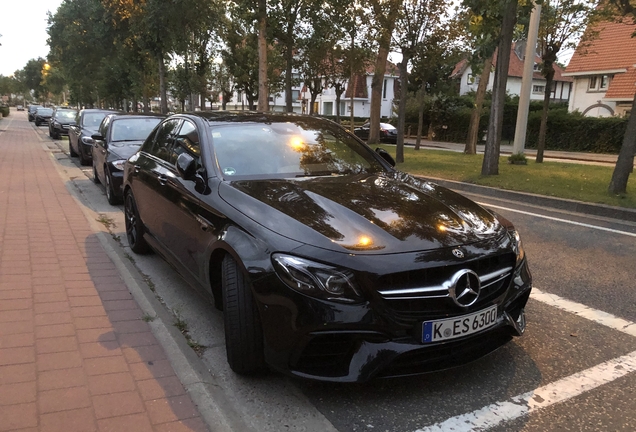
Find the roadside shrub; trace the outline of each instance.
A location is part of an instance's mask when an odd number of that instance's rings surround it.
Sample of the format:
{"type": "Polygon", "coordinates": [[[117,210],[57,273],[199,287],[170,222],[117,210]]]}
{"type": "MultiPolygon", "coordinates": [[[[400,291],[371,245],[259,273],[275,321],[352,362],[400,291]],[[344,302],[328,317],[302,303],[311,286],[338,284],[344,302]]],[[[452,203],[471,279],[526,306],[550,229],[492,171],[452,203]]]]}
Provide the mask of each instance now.
{"type": "Polygon", "coordinates": [[[2,117],[8,117],[10,114],[10,108],[8,107],[0,107],[0,112],[2,115],[2,117]]]}

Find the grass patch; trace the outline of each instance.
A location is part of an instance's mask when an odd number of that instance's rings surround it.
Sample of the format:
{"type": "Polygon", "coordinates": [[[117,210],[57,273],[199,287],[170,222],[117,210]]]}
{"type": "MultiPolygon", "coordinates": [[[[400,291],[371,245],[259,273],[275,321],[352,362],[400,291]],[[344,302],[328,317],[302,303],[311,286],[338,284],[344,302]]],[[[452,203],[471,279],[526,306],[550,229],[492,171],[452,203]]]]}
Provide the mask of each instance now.
{"type": "MultiPolygon", "coordinates": [[[[607,190],[615,167],[573,163],[551,162],[536,163],[530,159],[527,165],[514,165],[508,163],[507,157],[500,157],[498,176],[481,176],[481,169],[484,155],[469,155],[457,152],[436,150],[423,150],[415,151],[413,147],[405,146],[405,162],[396,167],[410,174],[464,182],[510,190],[581,201],[636,209],[636,194],[612,195],[607,190]]],[[[631,175],[627,190],[636,190],[636,175],[631,175]]],[[[381,146],[394,156],[395,156],[395,146],[381,146]]]]}
{"type": "Polygon", "coordinates": [[[194,340],[189,333],[188,325],[186,321],[182,317],[179,309],[174,308],[172,311],[175,318],[173,324],[184,336],[189,346],[201,357],[206,348],[207,347],[203,345],[194,340]]]}

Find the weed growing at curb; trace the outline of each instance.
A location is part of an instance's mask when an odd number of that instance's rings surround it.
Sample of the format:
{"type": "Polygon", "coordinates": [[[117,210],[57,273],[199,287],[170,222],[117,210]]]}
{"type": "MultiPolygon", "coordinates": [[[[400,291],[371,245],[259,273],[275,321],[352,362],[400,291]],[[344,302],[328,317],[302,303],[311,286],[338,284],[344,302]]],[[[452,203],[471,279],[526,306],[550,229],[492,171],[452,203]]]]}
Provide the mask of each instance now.
{"type": "Polygon", "coordinates": [[[144,313],[142,317],[142,320],[145,322],[152,322],[157,317],[146,313],[144,313]]]}
{"type": "Polygon", "coordinates": [[[113,219],[103,214],[100,214],[98,218],[96,220],[105,226],[108,231],[109,229],[109,231],[116,226],[116,225],[113,219]]]}
{"type": "Polygon", "coordinates": [[[203,345],[194,340],[189,333],[187,321],[186,323],[182,316],[179,309],[175,308],[171,310],[175,318],[173,324],[184,336],[188,344],[195,352],[200,358],[207,347],[203,345]]]}

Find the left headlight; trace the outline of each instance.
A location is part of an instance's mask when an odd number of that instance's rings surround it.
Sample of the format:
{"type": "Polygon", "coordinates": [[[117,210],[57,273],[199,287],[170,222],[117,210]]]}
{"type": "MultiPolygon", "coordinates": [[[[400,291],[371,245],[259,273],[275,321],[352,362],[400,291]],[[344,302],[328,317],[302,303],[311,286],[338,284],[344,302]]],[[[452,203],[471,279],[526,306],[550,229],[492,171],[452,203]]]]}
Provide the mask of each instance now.
{"type": "Polygon", "coordinates": [[[297,257],[275,253],[272,258],[277,274],[286,285],[298,292],[315,297],[327,300],[348,303],[355,303],[363,300],[355,283],[353,273],[349,270],[334,267],[297,257]]]}
{"type": "Polygon", "coordinates": [[[123,171],[126,160],[124,159],[120,160],[118,160],[111,162],[112,166],[118,170],[123,171]]]}
{"type": "Polygon", "coordinates": [[[515,230],[510,230],[509,233],[513,244],[513,248],[516,254],[516,262],[517,266],[525,257],[525,252],[523,248],[522,242],[518,232],[515,230]]]}

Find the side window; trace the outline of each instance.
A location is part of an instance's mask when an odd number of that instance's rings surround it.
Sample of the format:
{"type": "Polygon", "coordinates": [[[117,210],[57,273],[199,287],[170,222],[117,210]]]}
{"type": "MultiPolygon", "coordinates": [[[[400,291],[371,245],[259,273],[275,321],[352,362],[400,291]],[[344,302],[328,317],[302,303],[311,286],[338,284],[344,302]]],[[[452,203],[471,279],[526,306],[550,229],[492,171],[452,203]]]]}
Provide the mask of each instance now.
{"type": "Polygon", "coordinates": [[[149,147],[146,151],[150,154],[164,160],[169,161],[171,154],[171,146],[175,136],[175,132],[181,120],[173,119],[165,122],[160,126],[155,135],[154,139],[149,147]]]}
{"type": "Polygon", "coordinates": [[[111,118],[110,116],[106,116],[104,120],[102,122],[99,129],[99,134],[106,139],[107,139],[108,128],[110,123],[111,118]]]}
{"type": "Polygon", "coordinates": [[[170,162],[174,164],[180,154],[187,151],[189,153],[198,160],[200,159],[200,145],[199,134],[194,123],[188,120],[185,120],[177,136],[171,153],[170,162]]]}

